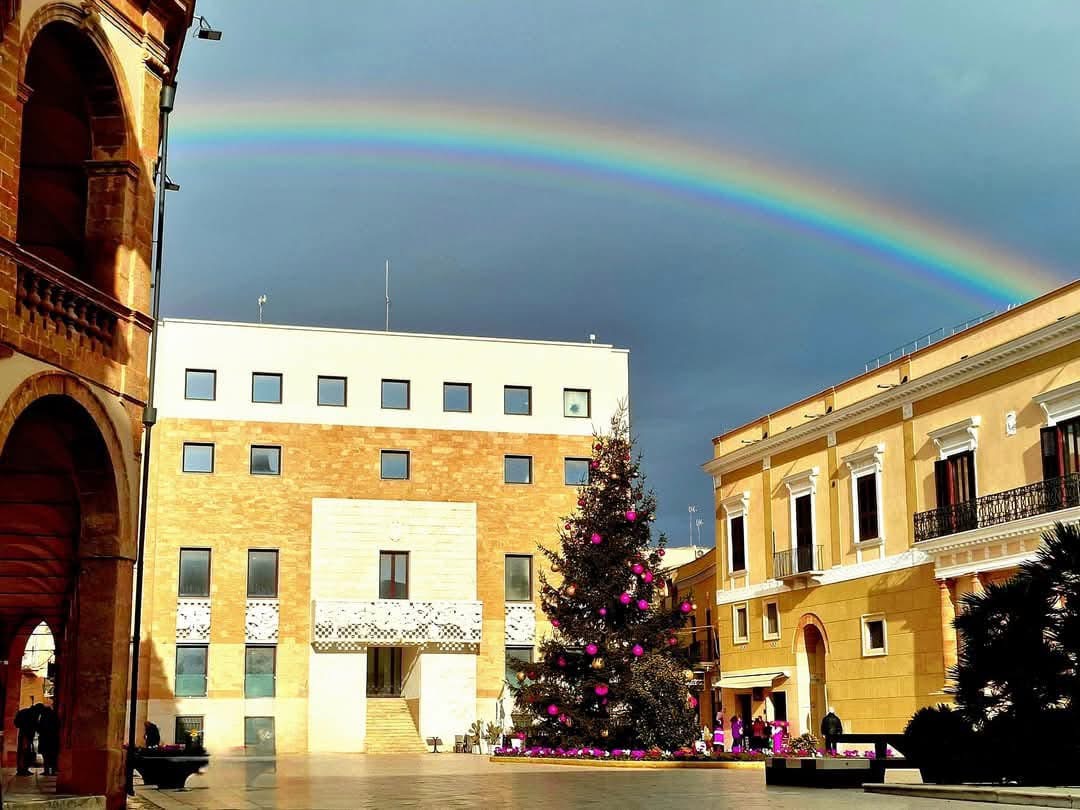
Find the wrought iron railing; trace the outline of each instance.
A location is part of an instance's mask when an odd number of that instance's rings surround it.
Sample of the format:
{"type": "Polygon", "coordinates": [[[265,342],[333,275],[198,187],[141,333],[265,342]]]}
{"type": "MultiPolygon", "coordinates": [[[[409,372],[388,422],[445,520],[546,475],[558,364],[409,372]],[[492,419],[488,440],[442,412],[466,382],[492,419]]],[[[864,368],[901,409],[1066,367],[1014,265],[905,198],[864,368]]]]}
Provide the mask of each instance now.
{"type": "Polygon", "coordinates": [[[688,661],[693,664],[702,663],[710,663],[716,661],[719,657],[718,650],[715,649],[711,639],[705,640],[698,639],[690,642],[686,649],[687,657],[688,661]]]}
{"type": "Polygon", "coordinates": [[[924,511],[914,515],[915,541],[919,542],[969,530],[1002,524],[1021,519],[1054,512],[1063,509],[1080,506],[1080,474],[1071,474],[980,497],[969,501],[924,511]]]}
{"type": "Polygon", "coordinates": [[[774,552],[774,579],[783,579],[821,571],[823,562],[823,545],[799,546],[798,548],[774,552]]]}

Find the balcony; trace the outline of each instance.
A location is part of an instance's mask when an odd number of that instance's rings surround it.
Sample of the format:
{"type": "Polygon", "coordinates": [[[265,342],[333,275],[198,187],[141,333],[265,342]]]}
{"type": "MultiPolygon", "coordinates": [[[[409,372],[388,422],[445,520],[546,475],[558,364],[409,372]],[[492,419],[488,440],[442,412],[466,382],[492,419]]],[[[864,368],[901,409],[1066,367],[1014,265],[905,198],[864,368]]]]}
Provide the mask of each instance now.
{"type": "Polygon", "coordinates": [[[418,601],[386,599],[370,601],[336,601],[318,600],[313,603],[313,622],[312,645],[316,651],[360,651],[369,646],[429,645],[449,649],[460,649],[480,643],[482,632],[482,603],[478,601],[441,600],[435,601],[418,601]]]}
{"type": "Polygon", "coordinates": [[[957,533],[1000,525],[1080,506],[1080,474],[1073,474],[1065,477],[1049,479],[1009,490],[988,495],[969,501],[924,511],[914,515],[914,532],[916,542],[922,542],[957,533]]]}
{"type": "Polygon", "coordinates": [[[715,647],[711,639],[703,640],[698,639],[690,642],[686,649],[687,658],[691,666],[696,669],[708,669],[714,666],[719,657],[719,652],[715,647]]]}
{"type": "Polygon", "coordinates": [[[823,573],[823,545],[813,545],[799,547],[774,553],[773,570],[773,578],[779,580],[816,576],[823,573]]]}
{"type": "Polygon", "coordinates": [[[27,321],[38,324],[73,343],[86,346],[92,351],[111,358],[116,352],[118,324],[121,321],[140,320],[145,327],[149,328],[149,318],[133,311],[102,291],[28,252],[10,240],[0,239],[0,251],[13,259],[17,267],[17,279],[15,297],[18,314],[27,321]]]}

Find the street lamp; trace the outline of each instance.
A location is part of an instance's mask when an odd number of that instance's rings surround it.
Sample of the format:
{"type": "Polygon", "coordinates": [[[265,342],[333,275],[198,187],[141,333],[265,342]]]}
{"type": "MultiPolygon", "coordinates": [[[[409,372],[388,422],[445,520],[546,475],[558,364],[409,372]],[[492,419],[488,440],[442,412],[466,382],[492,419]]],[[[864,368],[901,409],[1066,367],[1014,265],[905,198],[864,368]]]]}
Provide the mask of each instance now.
{"type": "MultiPolygon", "coordinates": [[[[169,179],[167,172],[169,117],[175,105],[176,84],[172,83],[162,84],[159,97],[159,156],[155,170],[157,207],[154,264],[152,287],[150,344],[147,397],[142,419],[144,428],[136,560],[132,634],[132,658],[130,670],[131,683],[126,768],[126,793],[134,796],[134,753],[136,745],[137,711],[145,546],[152,430],[157,416],[154,400],[158,338],[157,324],[159,319],[166,191],[179,191],[180,186],[169,179]]],[[[221,39],[221,31],[211,28],[203,17],[197,17],[199,28],[196,33],[199,38],[216,41],[221,39]]]]}

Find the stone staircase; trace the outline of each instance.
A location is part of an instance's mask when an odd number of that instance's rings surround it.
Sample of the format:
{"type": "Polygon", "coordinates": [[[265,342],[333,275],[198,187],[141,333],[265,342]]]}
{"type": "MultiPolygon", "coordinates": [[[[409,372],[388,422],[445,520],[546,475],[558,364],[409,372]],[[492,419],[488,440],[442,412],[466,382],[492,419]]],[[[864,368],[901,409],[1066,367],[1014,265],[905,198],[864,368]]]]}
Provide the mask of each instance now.
{"type": "Polygon", "coordinates": [[[401,698],[368,698],[367,705],[365,752],[371,754],[423,753],[428,750],[419,734],[416,721],[406,700],[401,698]]]}

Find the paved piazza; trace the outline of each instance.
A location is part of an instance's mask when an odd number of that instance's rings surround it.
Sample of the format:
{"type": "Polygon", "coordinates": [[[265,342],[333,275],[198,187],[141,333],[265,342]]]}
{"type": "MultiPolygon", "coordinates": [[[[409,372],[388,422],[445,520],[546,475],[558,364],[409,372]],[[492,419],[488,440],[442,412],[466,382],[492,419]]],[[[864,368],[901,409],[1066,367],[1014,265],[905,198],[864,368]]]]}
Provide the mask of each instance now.
{"type": "MultiPolygon", "coordinates": [[[[940,801],[864,794],[860,791],[820,791],[791,788],[766,788],[761,771],[707,770],[634,770],[490,763],[485,756],[442,754],[385,756],[331,755],[279,757],[276,762],[233,759],[213,761],[207,774],[190,778],[186,792],[139,789],[139,796],[165,810],[261,810],[266,807],[293,810],[350,810],[354,808],[422,807],[427,808],[551,808],[559,810],[582,807],[647,808],[819,808],[823,810],[887,808],[919,810],[943,806],[940,801]]],[[[950,801],[948,808],[987,808],[985,804],[950,801]]]]}

